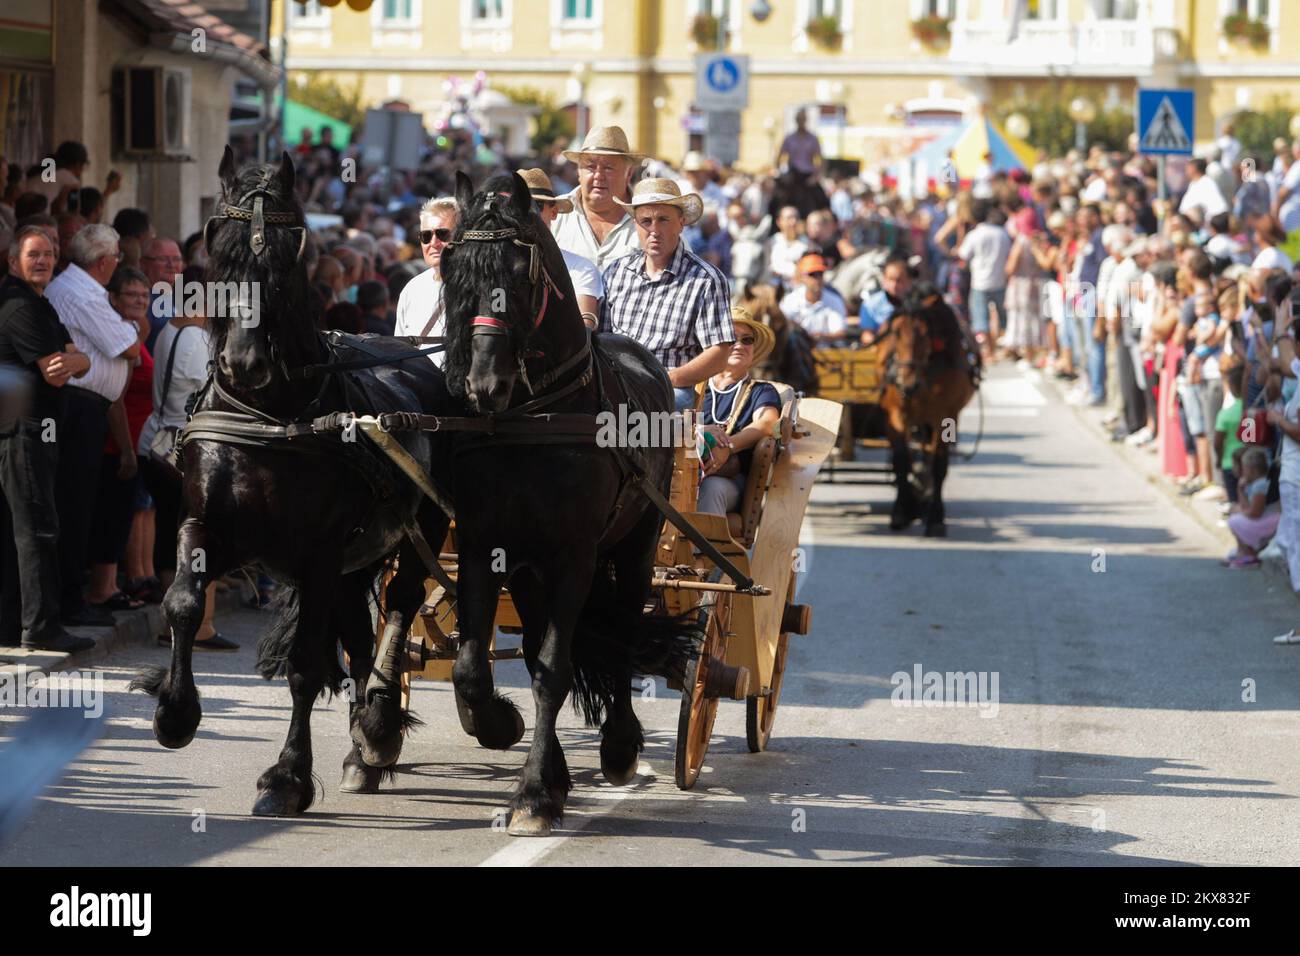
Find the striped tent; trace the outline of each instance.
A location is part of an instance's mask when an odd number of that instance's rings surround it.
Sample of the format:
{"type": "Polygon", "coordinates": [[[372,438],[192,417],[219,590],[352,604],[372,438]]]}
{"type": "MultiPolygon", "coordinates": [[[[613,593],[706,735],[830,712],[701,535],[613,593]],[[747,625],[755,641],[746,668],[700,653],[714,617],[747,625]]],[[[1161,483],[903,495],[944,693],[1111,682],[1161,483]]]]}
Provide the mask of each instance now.
{"type": "Polygon", "coordinates": [[[981,167],[986,153],[990,154],[990,162],[994,171],[1028,170],[1036,161],[1036,151],[1028,144],[1008,134],[989,118],[981,115],[946,132],[891,168],[890,172],[906,189],[910,184],[914,193],[919,195],[942,180],[945,164],[951,159],[958,180],[970,181],[981,167]]]}

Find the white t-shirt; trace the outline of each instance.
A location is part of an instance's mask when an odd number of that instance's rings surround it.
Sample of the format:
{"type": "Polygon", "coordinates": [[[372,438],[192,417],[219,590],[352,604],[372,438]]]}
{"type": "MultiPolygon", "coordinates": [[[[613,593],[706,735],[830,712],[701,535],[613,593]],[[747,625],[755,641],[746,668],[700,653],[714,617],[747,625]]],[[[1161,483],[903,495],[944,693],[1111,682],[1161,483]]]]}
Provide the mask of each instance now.
{"type": "MultiPolygon", "coordinates": [[[[443,296],[443,284],[434,269],[430,268],[412,279],[403,289],[397,305],[394,335],[398,337],[411,336],[440,336],[445,334],[446,323],[443,296]]],[[[445,352],[434,352],[428,356],[439,369],[443,367],[445,352]]]]}
{"type": "Polygon", "coordinates": [[[811,303],[807,301],[806,290],[800,286],[785,296],[780,303],[781,311],[789,318],[813,335],[843,333],[846,326],[846,307],[841,297],[833,289],[824,288],[821,298],[816,302],[811,303]]]}
{"type": "Polygon", "coordinates": [[[981,223],[965,237],[957,254],[969,264],[971,276],[971,289],[978,291],[991,291],[1007,288],[1005,269],[1011,246],[1010,238],[1005,229],[985,223],[981,223]]]}
{"type": "MultiPolygon", "coordinates": [[[[1279,481],[1300,485],[1300,444],[1284,433],[1282,447],[1279,481]]],[[[1300,422],[1300,388],[1298,388],[1286,405],[1284,411],[1284,418],[1293,424],[1300,422]]],[[[1292,373],[1300,377],[1300,360],[1292,360],[1292,373]]]]}
{"type": "Polygon", "coordinates": [[[605,291],[602,275],[590,259],[567,250],[561,250],[576,295],[587,295],[599,300],[603,300],[605,291]]]}
{"type": "Polygon", "coordinates": [[[1293,266],[1292,260],[1286,254],[1276,247],[1265,247],[1255,258],[1251,264],[1251,269],[1261,269],[1265,270],[1280,269],[1290,273],[1293,266]]]}
{"type": "Polygon", "coordinates": [[[1217,183],[1207,174],[1189,185],[1179,206],[1179,213],[1187,214],[1193,207],[1201,207],[1203,221],[1228,210],[1228,206],[1217,183]]]}
{"type": "Polygon", "coordinates": [[[137,455],[147,456],[154,437],[160,427],[183,427],[186,422],[185,406],[191,394],[199,389],[206,380],[209,355],[209,334],[203,326],[195,326],[178,329],[170,320],[157,335],[154,351],[155,360],[152,383],[152,397],[154,409],[143,425],[137,444],[137,455]],[[171,377],[164,403],[163,396],[167,364],[175,341],[176,348],[171,377]]]}
{"type": "Polygon", "coordinates": [[[787,240],[783,234],[778,232],[770,238],[768,248],[768,262],[771,273],[787,281],[793,280],[796,267],[799,259],[810,250],[804,239],[787,240]]]}
{"type": "Polygon", "coordinates": [[[1292,163],[1281,181],[1281,187],[1289,190],[1289,196],[1279,209],[1279,217],[1283,229],[1289,233],[1296,230],[1300,230],[1300,160],[1292,163]]]}

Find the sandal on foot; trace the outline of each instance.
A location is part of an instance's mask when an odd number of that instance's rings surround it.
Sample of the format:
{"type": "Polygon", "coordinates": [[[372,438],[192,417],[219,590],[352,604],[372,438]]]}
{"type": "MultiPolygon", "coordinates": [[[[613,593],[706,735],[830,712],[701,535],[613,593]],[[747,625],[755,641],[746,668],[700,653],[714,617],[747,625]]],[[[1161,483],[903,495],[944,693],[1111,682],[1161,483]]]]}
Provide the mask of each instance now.
{"type": "Polygon", "coordinates": [[[192,646],[196,649],[215,651],[231,651],[238,650],[240,645],[223,637],[220,633],[214,633],[212,636],[204,640],[195,640],[192,646]]]}
{"type": "Polygon", "coordinates": [[[128,611],[137,610],[145,606],[144,601],[127,595],[121,591],[117,591],[103,602],[91,602],[91,607],[111,611],[128,611]]]}

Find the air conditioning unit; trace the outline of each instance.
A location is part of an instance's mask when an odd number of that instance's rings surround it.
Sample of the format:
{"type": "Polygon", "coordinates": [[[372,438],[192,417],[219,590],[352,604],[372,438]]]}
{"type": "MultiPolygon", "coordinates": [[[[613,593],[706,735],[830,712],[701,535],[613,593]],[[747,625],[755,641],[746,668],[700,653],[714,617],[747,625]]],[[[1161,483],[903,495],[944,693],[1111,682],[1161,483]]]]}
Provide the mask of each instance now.
{"type": "Polygon", "coordinates": [[[191,75],[188,70],[158,66],[123,67],[113,73],[113,90],[114,124],[119,153],[125,156],[180,159],[188,157],[191,102],[191,75]]]}

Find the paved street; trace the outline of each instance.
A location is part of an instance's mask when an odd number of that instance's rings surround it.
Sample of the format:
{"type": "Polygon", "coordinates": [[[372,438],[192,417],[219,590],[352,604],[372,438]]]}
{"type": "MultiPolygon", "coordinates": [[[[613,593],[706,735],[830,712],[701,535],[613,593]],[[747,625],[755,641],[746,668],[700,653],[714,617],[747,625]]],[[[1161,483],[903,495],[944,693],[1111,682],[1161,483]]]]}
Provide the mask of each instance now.
{"type": "MultiPolygon", "coordinates": [[[[407,743],[397,783],[375,796],[344,795],[335,790],[348,739],[343,701],[319,704],[312,724],[324,799],[298,821],[251,818],[255,778],[277,755],[288,722],[288,689],[252,674],[252,644],[264,617],[244,610],[220,625],[245,647],[235,656],[195,656],[205,716],[197,738],[185,751],[166,752],[152,740],[150,699],[124,690],[139,665],[164,661],[162,648],[121,651],[107,661],[109,729],[50,792],[17,840],[0,852],[0,865],[265,864],[748,864],[838,862],[894,864],[1300,864],[1293,824],[1300,785],[1300,649],[1272,647],[1268,638],[1297,623],[1300,608],[1275,576],[1220,568],[1221,542],[1135,472],[1089,424],[1023,373],[1002,367],[985,386],[986,430],[975,462],[954,467],[948,486],[949,537],[943,541],[887,531],[891,488],[866,482],[857,464],[817,488],[804,531],[811,562],[799,599],[815,605],[814,633],[794,639],[772,750],[759,756],[745,752],[743,704],[723,703],[707,770],[693,793],[674,788],[671,759],[679,697],[663,689],[637,706],[649,738],[639,779],[625,790],[599,783],[597,739],[565,708],[561,734],[576,784],[564,830],[543,841],[514,840],[492,824],[508,797],[529,738],[507,753],[483,751],[459,731],[449,685],[417,685],[413,706],[427,724],[407,743]],[[997,677],[997,709],[893,707],[891,674],[921,671],[982,671],[997,677]],[[1243,702],[1243,681],[1253,682],[1255,702],[1243,702]]],[[[504,664],[498,677],[532,719],[520,664],[504,664]]],[[[963,420],[963,445],[978,420],[972,408],[963,420]]]]}

